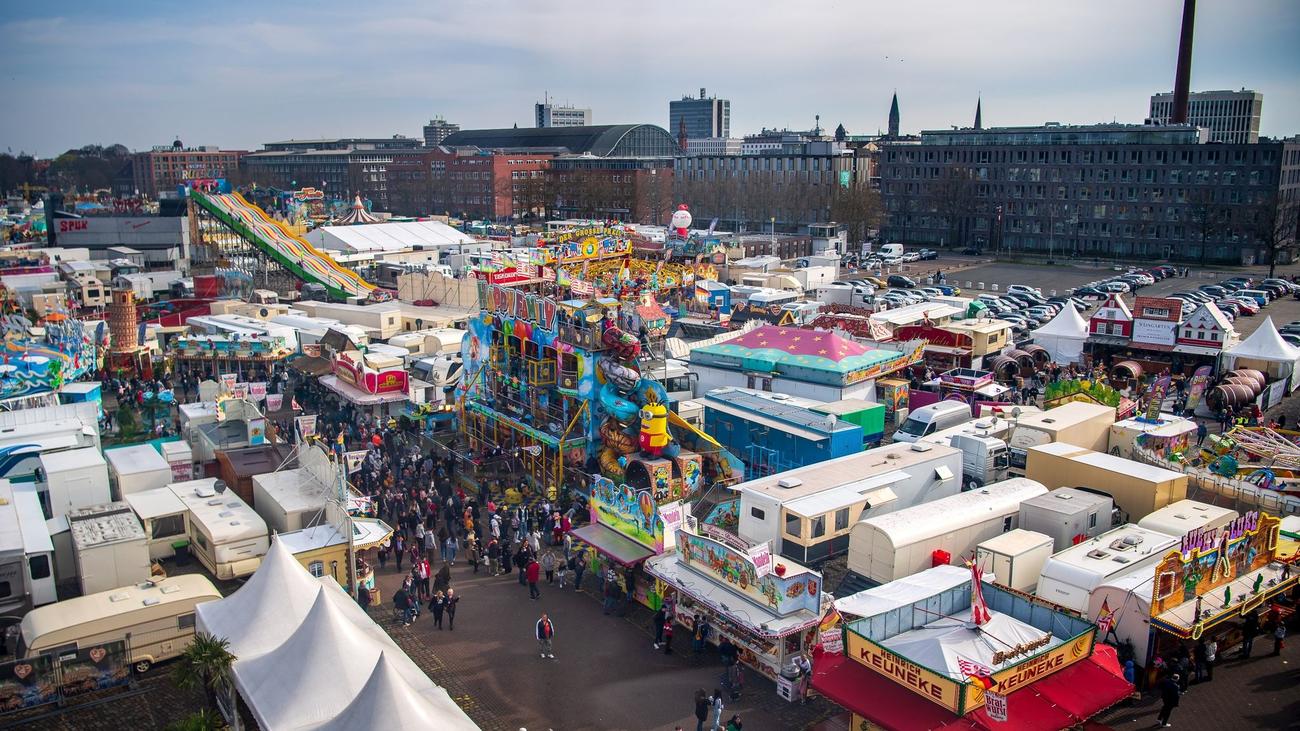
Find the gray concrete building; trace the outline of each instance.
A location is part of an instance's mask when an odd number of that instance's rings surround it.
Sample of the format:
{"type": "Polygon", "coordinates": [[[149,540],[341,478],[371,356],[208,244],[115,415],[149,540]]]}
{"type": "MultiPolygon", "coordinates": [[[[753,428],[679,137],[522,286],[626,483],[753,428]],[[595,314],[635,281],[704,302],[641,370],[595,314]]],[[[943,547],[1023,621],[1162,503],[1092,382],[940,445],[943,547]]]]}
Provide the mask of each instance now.
{"type": "Polygon", "coordinates": [[[1121,125],[1068,126],[1050,123],[1039,127],[923,131],[918,142],[885,142],[880,145],[880,187],[887,218],[885,240],[929,245],[972,246],[1008,253],[1026,252],[1064,257],[1096,257],[1197,262],[1266,262],[1274,240],[1284,240],[1279,261],[1287,260],[1295,241],[1296,199],[1300,186],[1300,139],[1249,144],[1208,144],[1208,131],[1188,125],[1121,125]]]}
{"type": "Polygon", "coordinates": [[[698,97],[683,96],[680,100],[670,101],[668,132],[680,141],[680,137],[683,131],[687,139],[716,138],[730,138],[730,104],[729,100],[706,96],[706,88],[700,88],[698,97]]]}
{"type": "Polygon", "coordinates": [[[535,104],[535,128],[565,127],[583,127],[592,125],[592,110],[588,108],[580,108],[564,105],[558,105],[548,101],[535,104]]]}
{"type": "MultiPolygon", "coordinates": [[[[1210,131],[1209,142],[1253,143],[1258,141],[1263,95],[1259,92],[1244,89],[1237,91],[1226,90],[1195,92],[1188,95],[1188,124],[1206,128],[1210,131]]],[[[1155,124],[1168,124],[1171,116],[1174,93],[1158,93],[1150,97],[1149,120],[1155,124]]]]}
{"type": "Polygon", "coordinates": [[[439,115],[423,127],[423,136],[425,147],[433,147],[441,145],[444,140],[450,135],[461,130],[458,124],[448,122],[439,115]]]}

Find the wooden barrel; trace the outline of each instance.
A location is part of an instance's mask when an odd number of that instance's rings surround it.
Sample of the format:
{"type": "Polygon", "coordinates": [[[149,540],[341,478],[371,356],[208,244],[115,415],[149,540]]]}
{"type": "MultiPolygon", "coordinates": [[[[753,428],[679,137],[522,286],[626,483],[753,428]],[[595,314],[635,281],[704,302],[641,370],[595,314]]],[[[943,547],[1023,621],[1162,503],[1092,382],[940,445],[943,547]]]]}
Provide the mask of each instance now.
{"type": "Polygon", "coordinates": [[[1255,396],[1251,388],[1242,384],[1225,384],[1214,387],[1206,394],[1206,403],[1212,410],[1217,411],[1224,408],[1233,409],[1252,402],[1255,396]]]}
{"type": "Polygon", "coordinates": [[[1144,372],[1141,364],[1131,360],[1125,360],[1112,367],[1112,377],[1118,380],[1122,381],[1141,378],[1144,372]]]}
{"type": "Polygon", "coordinates": [[[1261,392],[1267,381],[1265,374],[1258,370],[1252,369],[1237,369],[1227,373],[1224,377],[1239,377],[1248,378],[1256,382],[1261,392]]]}
{"type": "Polygon", "coordinates": [[[1050,362],[1051,358],[1050,353],[1041,345],[1031,344],[1024,347],[1023,351],[1031,356],[1036,366],[1043,366],[1050,362]]]}
{"type": "Polygon", "coordinates": [[[993,359],[989,366],[990,370],[994,372],[996,379],[1004,381],[1012,381],[1019,373],[1020,366],[1016,359],[1007,355],[999,355],[993,359]]]}
{"type": "Polygon", "coordinates": [[[1006,354],[1009,357],[1014,359],[1021,368],[1030,369],[1034,368],[1035,362],[1033,356],[1024,350],[1016,349],[1006,354]]]}
{"type": "Polygon", "coordinates": [[[1244,386],[1250,389],[1254,396],[1258,396],[1262,389],[1261,384],[1251,378],[1243,376],[1228,376],[1221,381],[1221,385],[1235,384],[1244,386]]]}

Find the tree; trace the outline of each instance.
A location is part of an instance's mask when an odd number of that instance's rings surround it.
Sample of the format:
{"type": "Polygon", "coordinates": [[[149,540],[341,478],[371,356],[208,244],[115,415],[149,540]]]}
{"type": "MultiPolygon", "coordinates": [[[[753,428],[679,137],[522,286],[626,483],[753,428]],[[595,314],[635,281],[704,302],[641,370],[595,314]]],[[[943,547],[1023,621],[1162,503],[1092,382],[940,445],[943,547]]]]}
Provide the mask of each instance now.
{"type": "Polygon", "coordinates": [[[1225,209],[1215,198],[1214,189],[1208,186],[1194,189],[1187,210],[1189,226],[1196,234],[1200,245],[1199,262],[1203,267],[1207,262],[1209,240],[1221,235],[1225,228],[1225,209]]]}
{"type": "Polygon", "coordinates": [[[207,700],[208,709],[215,713],[220,713],[217,703],[217,693],[226,689],[231,678],[231,667],[236,657],[228,651],[229,641],[209,634],[201,632],[196,634],[193,640],[180,657],[174,675],[176,685],[185,690],[202,689],[207,700]]]}
{"type": "Polygon", "coordinates": [[[944,177],[932,187],[933,197],[930,207],[943,218],[949,233],[948,243],[954,246],[964,245],[970,222],[970,216],[974,213],[976,201],[976,187],[974,171],[964,166],[951,166],[943,169],[944,177]]]}
{"type": "Polygon", "coordinates": [[[883,208],[879,192],[865,182],[858,182],[846,187],[837,186],[831,196],[830,205],[830,216],[832,220],[847,226],[849,241],[855,243],[866,241],[871,230],[880,228],[883,217],[883,208]]]}
{"type": "Polygon", "coordinates": [[[1282,200],[1275,193],[1259,211],[1256,217],[1256,238],[1263,245],[1268,261],[1270,278],[1274,277],[1278,258],[1280,254],[1296,246],[1297,220],[1300,215],[1300,204],[1294,200],[1282,200]]]}
{"type": "Polygon", "coordinates": [[[166,726],[167,731],[217,731],[225,726],[219,716],[206,709],[201,710],[166,726]]]}

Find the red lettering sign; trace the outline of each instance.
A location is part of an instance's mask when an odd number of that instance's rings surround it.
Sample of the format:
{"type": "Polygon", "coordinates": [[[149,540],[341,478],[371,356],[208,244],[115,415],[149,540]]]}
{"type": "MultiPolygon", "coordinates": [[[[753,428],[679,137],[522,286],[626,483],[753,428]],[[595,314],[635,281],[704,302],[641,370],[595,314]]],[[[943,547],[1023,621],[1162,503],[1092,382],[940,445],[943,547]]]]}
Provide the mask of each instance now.
{"type": "Polygon", "coordinates": [[[61,219],[59,222],[59,233],[88,230],[88,221],[79,219],[61,219]]]}

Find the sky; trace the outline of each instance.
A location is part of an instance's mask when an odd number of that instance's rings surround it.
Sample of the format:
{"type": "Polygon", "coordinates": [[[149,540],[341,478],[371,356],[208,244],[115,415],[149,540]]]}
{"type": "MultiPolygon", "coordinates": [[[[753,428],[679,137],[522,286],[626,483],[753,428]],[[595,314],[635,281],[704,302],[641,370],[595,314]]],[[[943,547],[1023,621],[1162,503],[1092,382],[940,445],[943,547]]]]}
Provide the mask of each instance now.
{"type": "MultiPolygon", "coordinates": [[[[548,94],[555,100],[593,109],[595,124],[643,122],[667,126],[668,101],[700,90],[730,100],[733,137],[768,127],[811,128],[817,113],[828,130],[842,122],[850,133],[873,133],[886,127],[890,95],[898,91],[903,132],[971,125],[977,98],[982,97],[984,126],[1143,121],[1151,93],[1172,90],[1182,0],[930,0],[926,2],[678,0],[633,3],[625,0],[421,0],[354,2],[187,2],[68,0],[57,3],[9,3],[0,20],[0,149],[49,156],[80,145],[120,143],[142,150],[180,138],[185,144],[256,150],[267,141],[310,137],[420,135],[422,125],[437,114],[466,128],[532,126],[533,104],[548,94]]],[[[1197,8],[1192,90],[1252,88],[1265,94],[1261,133],[1278,137],[1300,133],[1300,3],[1295,0],[1201,0],[1197,8]]]]}

